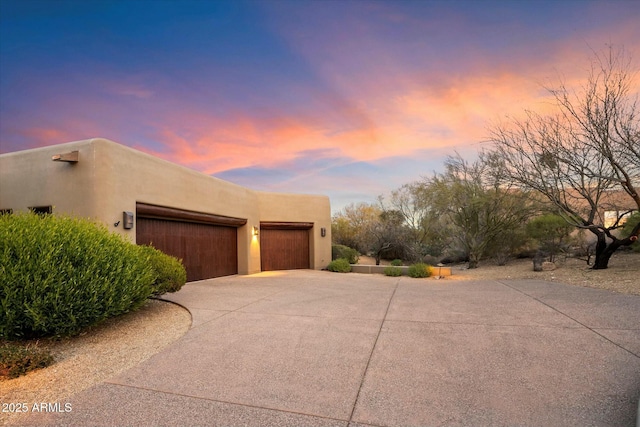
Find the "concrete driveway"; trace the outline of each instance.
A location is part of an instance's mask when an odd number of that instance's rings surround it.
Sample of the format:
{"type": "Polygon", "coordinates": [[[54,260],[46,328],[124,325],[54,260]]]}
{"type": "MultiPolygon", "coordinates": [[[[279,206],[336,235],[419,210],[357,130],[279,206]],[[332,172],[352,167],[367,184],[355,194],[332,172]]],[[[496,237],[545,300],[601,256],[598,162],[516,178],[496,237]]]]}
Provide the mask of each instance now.
{"type": "Polygon", "coordinates": [[[167,298],[186,307],[193,315],[193,326],[184,337],[144,363],[74,397],[71,413],[51,414],[37,422],[65,425],[367,426],[635,426],[640,388],[640,297],[537,281],[467,281],[418,279],[308,271],[288,271],[222,278],[192,283],[167,298]]]}

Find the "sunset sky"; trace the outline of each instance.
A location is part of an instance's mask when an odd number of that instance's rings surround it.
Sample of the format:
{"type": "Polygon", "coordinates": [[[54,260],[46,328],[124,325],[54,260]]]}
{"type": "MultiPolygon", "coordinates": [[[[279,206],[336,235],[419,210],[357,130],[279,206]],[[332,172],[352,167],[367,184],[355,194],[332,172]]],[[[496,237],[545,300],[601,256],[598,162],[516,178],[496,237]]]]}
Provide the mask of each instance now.
{"type": "Polygon", "coordinates": [[[378,195],[441,169],[444,157],[457,151],[469,159],[483,146],[489,124],[548,104],[543,86],[562,80],[574,85],[587,75],[593,51],[601,51],[611,44],[624,47],[638,65],[640,58],[640,0],[598,1],[487,0],[467,1],[333,1],[81,0],[0,0],[0,154],[101,136],[179,164],[253,189],[283,192],[318,193],[330,196],[334,211],[351,202],[373,202],[378,195]]]}

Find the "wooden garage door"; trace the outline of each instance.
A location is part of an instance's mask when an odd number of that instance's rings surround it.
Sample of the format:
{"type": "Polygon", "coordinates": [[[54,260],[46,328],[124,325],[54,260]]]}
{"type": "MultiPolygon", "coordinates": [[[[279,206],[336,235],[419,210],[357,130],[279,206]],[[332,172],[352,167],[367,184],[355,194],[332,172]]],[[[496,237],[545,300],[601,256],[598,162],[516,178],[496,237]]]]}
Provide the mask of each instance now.
{"type": "Polygon", "coordinates": [[[282,270],[293,269],[306,269],[310,268],[309,234],[312,224],[306,223],[261,223],[260,232],[261,264],[262,271],[282,270]]]}
{"type": "Polygon", "coordinates": [[[162,212],[166,215],[168,211],[148,209],[149,205],[145,205],[141,208],[138,204],[136,227],[136,240],[138,244],[150,244],[162,251],[183,260],[187,273],[187,281],[193,281],[222,276],[237,274],[238,270],[237,243],[237,227],[230,225],[222,225],[204,221],[204,217],[199,217],[200,222],[195,219],[194,215],[207,215],[205,214],[188,213],[188,220],[179,219],[179,210],[170,210],[168,216],[161,217],[162,212]]]}

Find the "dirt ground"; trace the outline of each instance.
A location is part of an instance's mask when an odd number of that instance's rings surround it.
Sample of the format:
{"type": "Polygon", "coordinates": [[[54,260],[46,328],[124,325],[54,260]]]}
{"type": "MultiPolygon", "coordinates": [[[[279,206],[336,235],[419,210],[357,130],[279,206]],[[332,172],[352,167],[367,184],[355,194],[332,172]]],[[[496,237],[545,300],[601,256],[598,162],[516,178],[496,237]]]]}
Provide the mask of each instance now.
{"type": "MultiPolygon", "coordinates": [[[[539,279],[572,285],[605,289],[621,293],[640,295],[640,253],[628,252],[620,252],[613,255],[607,270],[592,270],[585,261],[573,258],[560,259],[556,263],[557,269],[550,271],[534,272],[532,260],[528,259],[511,260],[504,266],[497,266],[491,259],[480,263],[480,268],[468,270],[465,264],[459,264],[451,265],[453,276],[445,280],[489,280],[512,279],[539,279]]],[[[376,264],[373,258],[361,256],[358,264],[376,264]]],[[[381,264],[389,264],[389,262],[382,260],[381,264]]]]}

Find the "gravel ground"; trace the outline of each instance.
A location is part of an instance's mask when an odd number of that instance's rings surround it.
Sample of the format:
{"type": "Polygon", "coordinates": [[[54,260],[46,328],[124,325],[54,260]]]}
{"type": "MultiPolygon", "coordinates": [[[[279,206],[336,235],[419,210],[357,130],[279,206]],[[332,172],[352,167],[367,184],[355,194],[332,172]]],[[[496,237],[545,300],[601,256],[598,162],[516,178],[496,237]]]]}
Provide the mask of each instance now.
{"type": "MultiPolygon", "coordinates": [[[[560,259],[556,262],[557,268],[553,271],[534,272],[532,260],[528,259],[511,260],[504,266],[498,266],[491,260],[481,262],[479,268],[470,270],[466,268],[466,264],[447,265],[452,268],[453,276],[444,280],[489,280],[512,279],[538,279],[572,285],[605,289],[621,293],[640,295],[640,280],[638,279],[640,271],[640,253],[628,252],[617,252],[611,259],[607,270],[591,270],[584,260],[569,258],[560,259]]],[[[370,257],[360,256],[358,264],[369,265],[375,264],[375,260],[370,257]]],[[[381,265],[389,265],[388,261],[382,260],[381,265]]]]}
{"type": "Polygon", "coordinates": [[[481,264],[479,268],[471,270],[466,269],[464,264],[454,266],[452,270],[453,275],[452,280],[480,280],[519,279],[538,279],[572,285],[605,289],[621,293],[640,295],[640,253],[626,252],[621,252],[613,255],[610,261],[608,270],[591,270],[585,261],[573,258],[560,259],[557,263],[557,269],[550,271],[534,272],[532,260],[528,259],[510,261],[506,266],[500,266],[492,265],[490,261],[481,264]]]}
{"type": "MultiPolygon", "coordinates": [[[[18,378],[9,380],[0,380],[0,403],[26,403],[28,407],[40,402],[53,403],[59,402],[63,405],[72,395],[88,388],[144,361],[184,335],[191,325],[191,317],[187,310],[174,304],[157,300],[151,300],[139,310],[107,321],[76,337],[57,341],[40,340],[40,347],[50,349],[56,360],[53,365],[18,378]]],[[[0,425],[8,425],[20,423],[21,413],[1,413],[0,418],[0,425]]]]}
{"type": "MultiPolygon", "coordinates": [[[[42,340],[40,345],[51,350],[57,362],[49,367],[12,380],[0,380],[0,403],[25,403],[30,406],[37,402],[65,403],[71,396],[144,361],[185,334],[191,325],[191,317],[186,310],[174,304],[151,299],[141,310],[108,321],[76,337],[57,341],[42,340]]],[[[585,261],[570,258],[558,261],[555,271],[533,272],[531,260],[513,260],[505,266],[497,266],[488,261],[481,264],[479,269],[467,270],[464,264],[452,266],[453,276],[442,280],[453,282],[461,280],[540,279],[553,282],[612,290],[616,292],[640,295],[640,281],[637,276],[640,271],[640,253],[619,253],[614,255],[607,270],[590,270],[585,261]]],[[[2,413],[0,425],[8,425],[20,423],[21,414],[2,413]]],[[[361,257],[360,264],[372,263],[370,258],[361,257]]]]}

